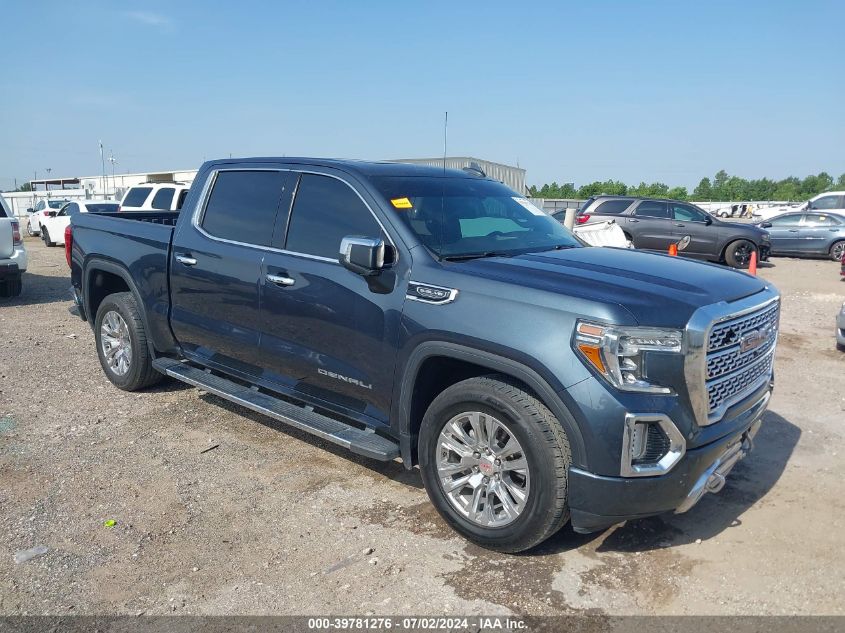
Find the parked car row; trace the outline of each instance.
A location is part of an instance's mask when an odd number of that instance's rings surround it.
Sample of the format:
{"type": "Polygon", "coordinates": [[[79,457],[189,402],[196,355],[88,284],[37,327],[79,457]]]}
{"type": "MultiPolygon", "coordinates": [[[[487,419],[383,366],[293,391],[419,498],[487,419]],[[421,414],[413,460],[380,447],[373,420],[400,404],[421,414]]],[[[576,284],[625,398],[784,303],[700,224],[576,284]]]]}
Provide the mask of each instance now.
{"type": "Polygon", "coordinates": [[[72,217],[80,213],[94,212],[99,213],[116,213],[119,207],[117,202],[102,201],[68,202],[57,212],[51,211],[41,223],[41,236],[44,243],[49,247],[60,245],[64,245],[65,228],[70,224],[72,217]]]}

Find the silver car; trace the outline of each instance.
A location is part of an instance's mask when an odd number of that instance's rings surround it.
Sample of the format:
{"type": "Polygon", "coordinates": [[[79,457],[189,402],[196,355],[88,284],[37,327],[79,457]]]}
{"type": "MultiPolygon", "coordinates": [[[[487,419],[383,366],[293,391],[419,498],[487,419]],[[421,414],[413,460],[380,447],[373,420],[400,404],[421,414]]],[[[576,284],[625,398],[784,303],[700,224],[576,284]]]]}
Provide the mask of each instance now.
{"type": "Polygon", "coordinates": [[[844,302],[837,316],[837,329],[836,331],[837,347],[840,351],[845,351],[845,304],[844,302]]]}

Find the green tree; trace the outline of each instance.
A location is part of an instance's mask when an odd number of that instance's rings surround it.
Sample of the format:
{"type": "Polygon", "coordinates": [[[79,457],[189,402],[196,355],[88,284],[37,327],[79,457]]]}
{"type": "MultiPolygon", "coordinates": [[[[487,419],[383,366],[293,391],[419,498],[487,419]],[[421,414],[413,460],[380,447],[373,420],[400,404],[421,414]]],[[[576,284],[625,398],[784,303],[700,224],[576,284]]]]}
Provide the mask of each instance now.
{"type": "Polygon", "coordinates": [[[27,183],[24,183],[18,187],[17,191],[22,192],[27,192],[32,191],[31,185],[29,182],[25,182],[27,183]]]}
{"type": "Polygon", "coordinates": [[[693,192],[693,197],[697,200],[703,201],[712,199],[713,195],[713,191],[710,179],[706,177],[703,177],[693,192]]]}
{"type": "Polygon", "coordinates": [[[688,199],[688,193],[685,187],[680,186],[678,187],[674,187],[669,190],[666,197],[677,200],[684,200],[688,199]]]}
{"type": "Polygon", "coordinates": [[[837,188],[840,189],[845,189],[845,173],[844,173],[839,176],[839,177],[837,181],[837,188]]]}

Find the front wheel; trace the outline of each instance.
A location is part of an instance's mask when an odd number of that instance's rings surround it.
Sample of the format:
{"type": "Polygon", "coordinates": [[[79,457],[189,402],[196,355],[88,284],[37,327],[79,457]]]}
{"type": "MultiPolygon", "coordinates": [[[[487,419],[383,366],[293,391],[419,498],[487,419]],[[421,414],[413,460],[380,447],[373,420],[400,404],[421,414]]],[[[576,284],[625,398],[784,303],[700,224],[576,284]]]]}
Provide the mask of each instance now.
{"type": "Polygon", "coordinates": [[[560,529],[569,519],[567,500],[568,474],[571,458],[569,441],[561,425],[544,404],[520,386],[504,376],[484,376],[463,381],[446,389],[431,404],[425,414],[420,431],[419,460],[423,481],[433,505],[450,526],[467,538],[486,548],[506,552],[520,552],[540,543],[560,529]]]}
{"type": "Polygon", "coordinates": [[[733,242],[728,245],[725,252],[725,260],[730,267],[741,269],[747,269],[750,263],[752,253],[757,253],[757,248],[755,244],[748,240],[741,239],[733,242]]]}
{"type": "Polygon", "coordinates": [[[845,241],[838,241],[831,246],[829,250],[829,255],[832,260],[835,261],[841,262],[845,253],[845,241]]]}
{"type": "Polygon", "coordinates": [[[99,306],[95,322],[95,336],[98,354],[101,365],[109,380],[120,389],[127,391],[135,391],[152,385],[160,381],[163,376],[152,367],[152,357],[149,350],[141,314],[134,296],[128,291],[107,296],[99,306]]]}
{"type": "Polygon", "coordinates": [[[31,220],[30,220],[28,221],[27,222],[27,234],[30,238],[31,237],[35,236],[36,232],[33,229],[31,220]]]}

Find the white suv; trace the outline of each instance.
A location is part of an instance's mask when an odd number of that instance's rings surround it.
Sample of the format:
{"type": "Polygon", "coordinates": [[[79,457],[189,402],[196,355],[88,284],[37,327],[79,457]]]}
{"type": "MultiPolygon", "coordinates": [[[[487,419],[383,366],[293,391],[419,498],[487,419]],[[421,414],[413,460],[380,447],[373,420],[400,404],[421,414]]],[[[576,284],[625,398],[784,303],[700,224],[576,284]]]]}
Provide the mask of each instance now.
{"type": "Polygon", "coordinates": [[[21,237],[19,222],[14,216],[3,198],[0,195],[0,297],[14,297],[20,295],[22,288],[22,274],[27,268],[27,254],[21,237]]]}
{"type": "Polygon", "coordinates": [[[189,185],[182,183],[147,183],[142,185],[137,185],[129,188],[124,196],[120,205],[119,212],[141,212],[164,211],[176,211],[180,210],[189,189],[189,185]]]}
{"type": "Polygon", "coordinates": [[[786,212],[805,211],[815,210],[842,215],[845,215],[845,191],[838,191],[836,192],[825,192],[814,197],[807,202],[796,206],[784,205],[759,209],[755,211],[752,217],[757,221],[764,221],[786,212]]]}

